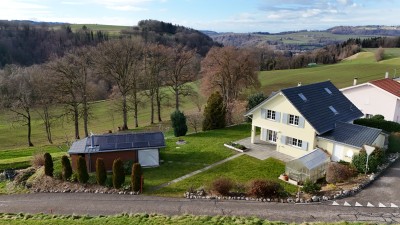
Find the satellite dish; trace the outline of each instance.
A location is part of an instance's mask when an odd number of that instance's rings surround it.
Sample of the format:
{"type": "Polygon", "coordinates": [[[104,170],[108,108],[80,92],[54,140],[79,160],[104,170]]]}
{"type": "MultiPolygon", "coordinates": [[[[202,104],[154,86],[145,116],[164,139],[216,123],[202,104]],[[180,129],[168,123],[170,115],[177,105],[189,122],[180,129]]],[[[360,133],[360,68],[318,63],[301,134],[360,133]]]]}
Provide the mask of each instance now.
{"type": "Polygon", "coordinates": [[[366,151],[367,155],[369,156],[375,149],[375,147],[367,145],[365,145],[363,146],[366,151]]]}

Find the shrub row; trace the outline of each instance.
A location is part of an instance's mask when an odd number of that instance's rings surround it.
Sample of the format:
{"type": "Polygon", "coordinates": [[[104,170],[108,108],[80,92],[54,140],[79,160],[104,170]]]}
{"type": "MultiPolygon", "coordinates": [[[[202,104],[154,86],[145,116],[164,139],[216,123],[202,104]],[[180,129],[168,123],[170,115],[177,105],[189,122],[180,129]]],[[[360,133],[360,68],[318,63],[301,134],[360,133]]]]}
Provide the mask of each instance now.
{"type": "Polygon", "coordinates": [[[376,128],[381,129],[385,131],[390,133],[393,132],[400,132],[400,124],[392,121],[387,121],[382,119],[376,118],[366,119],[368,118],[362,118],[354,121],[354,124],[362,125],[364,126],[376,128]]]}
{"type": "Polygon", "coordinates": [[[366,150],[361,150],[359,154],[354,156],[352,162],[352,163],[359,173],[374,172],[374,174],[377,170],[378,166],[382,164],[383,163],[385,159],[385,155],[384,151],[380,149],[376,149],[369,157],[368,162],[368,172],[366,167],[367,155],[365,151],[366,150]]]}

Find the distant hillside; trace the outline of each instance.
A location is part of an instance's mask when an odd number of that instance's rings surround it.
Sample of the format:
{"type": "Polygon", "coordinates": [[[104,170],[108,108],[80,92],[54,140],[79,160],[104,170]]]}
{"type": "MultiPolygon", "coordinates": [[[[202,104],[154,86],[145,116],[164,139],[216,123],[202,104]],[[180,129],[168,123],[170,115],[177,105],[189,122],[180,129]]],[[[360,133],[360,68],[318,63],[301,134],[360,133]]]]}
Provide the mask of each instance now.
{"type": "Polygon", "coordinates": [[[224,45],[243,47],[256,46],[260,47],[265,46],[269,46],[271,49],[295,52],[299,52],[323,47],[327,45],[340,43],[351,38],[355,39],[358,38],[362,40],[368,38],[384,36],[400,36],[400,26],[338,26],[326,30],[318,31],[309,31],[305,30],[280,32],[275,34],[267,32],[241,33],[218,33],[209,31],[205,33],[214,39],[213,40],[224,45]]]}

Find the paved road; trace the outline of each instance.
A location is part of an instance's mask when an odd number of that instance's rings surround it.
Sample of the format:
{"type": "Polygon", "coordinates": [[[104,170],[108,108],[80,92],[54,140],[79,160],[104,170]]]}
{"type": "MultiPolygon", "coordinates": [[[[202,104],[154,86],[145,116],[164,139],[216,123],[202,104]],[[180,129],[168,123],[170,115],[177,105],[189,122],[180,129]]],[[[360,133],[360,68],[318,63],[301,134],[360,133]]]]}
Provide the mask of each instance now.
{"type": "Polygon", "coordinates": [[[268,203],[244,201],[226,201],[196,200],[165,198],[147,196],[113,195],[101,194],[73,193],[38,193],[36,194],[14,195],[0,196],[0,212],[25,212],[29,213],[66,214],[111,215],[124,212],[129,213],[159,213],[169,215],[189,214],[202,215],[227,215],[256,216],[274,221],[297,222],[297,223],[323,221],[344,221],[393,222],[400,223],[400,210],[396,208],[347,207],[343,206],[335,206],[319,204],[313,205],[300,205],[276,203],[268,203]]]}

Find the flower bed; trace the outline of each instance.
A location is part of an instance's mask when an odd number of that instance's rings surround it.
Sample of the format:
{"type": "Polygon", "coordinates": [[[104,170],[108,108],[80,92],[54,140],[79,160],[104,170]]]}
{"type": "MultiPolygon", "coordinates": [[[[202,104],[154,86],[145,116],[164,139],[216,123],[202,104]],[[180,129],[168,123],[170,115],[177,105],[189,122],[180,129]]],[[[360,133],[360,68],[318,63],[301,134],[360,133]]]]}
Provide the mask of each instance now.
{"type": "Polygon", "coordinates": [[[226,147],[232,149],[239,152],[245,152],[249,150],[249,149],[244,146],[240,144],[238,144],[234,142],[229,142],[223,145],[226,147]]]}

